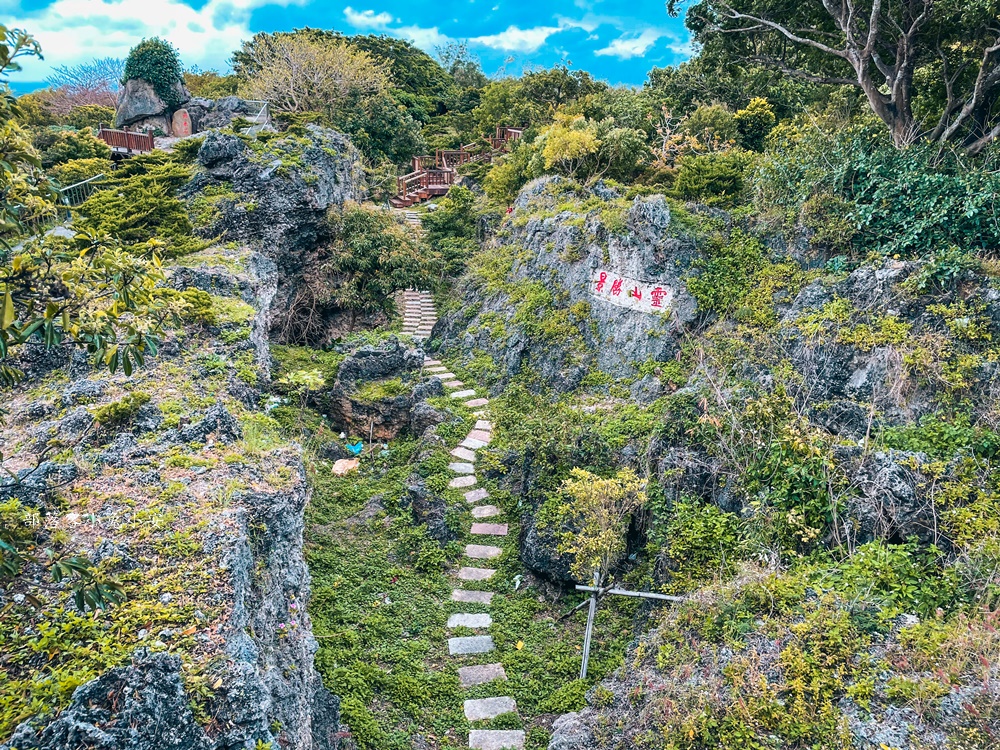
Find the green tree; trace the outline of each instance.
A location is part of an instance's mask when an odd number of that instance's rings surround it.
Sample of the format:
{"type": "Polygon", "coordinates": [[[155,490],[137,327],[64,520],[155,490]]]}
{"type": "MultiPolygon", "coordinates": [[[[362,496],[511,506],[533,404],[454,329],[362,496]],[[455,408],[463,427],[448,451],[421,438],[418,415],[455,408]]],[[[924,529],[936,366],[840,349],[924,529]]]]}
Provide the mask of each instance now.
{"type": "Polygon", "coordinates": [[[390,313],[394,306],[393,295],[398,290],[429,285],[432,277],[430,263],[418,244],[390,211],[348,203],[343,209],[330,211],[329,222],[332,239],[328,253],[307,272],[305,287],[290,307],[285,327],[288,340],[307,341],[319,333],[313,322],[318,312],[336,310],[349,312],[352,331],[360,314],[390,313]]]}
{"type": "Polygon", "coordinates": [[[695,138],[710,151],[715,151],[727,148],[736,141],[738,131],[734,115],[722,104],[701,105],[691,113],[683,123],[683,130],[695,138]]]}
{"type": "Polygon", "coordinates": [[[152,85],[156,93],[168,108],[174,108],[182,104],[181,93],[184,78],[179,53],[170,43],[158,37],[144,39],[136,46],[131,49],[125,63],[123,79],[125,82],[135,79],[145,80],[152,85]]]}
{"type": "MultiPolygon", "coordinates": [[[[1000,134],[1000,112],[996,107],[1000,93],[1000,3],[996,0],[975,0],[963,3],[920,0],[904,3],[885,3],[879,0],[839,3],[790,3],[785,0],[696,0],[688,10],[686,22],[706,56],[721,65],[761,64],[812,82],[856,88],[888,130],[897,149],[922,139],[938,143],[957,142],[971,153],[978,153],[1000,134]]],[[[684,0],[669,0],[668,11],[677,13],[684,0]]]]}
{"type": "Polygon", "coordinates": [[[748,103],[747,107],[736,112],[734,116],[735,123],[738,133],[737,141],[744,149],[760,152],[764,150],[765,140],[776,125],[776,117],[774,111],[766,99],[758,97],[753,99],[748,103]]]}
{"type": "Polygon", "coordinates": [[[446,276],[457,277],[464,268],[465,258],[471,255],[475,249],[476,223],[479,215],[475,208],[476,197],[471,189],[457,185],[451,188],[446,196],[437,202],[437,210],[425,214],[422,222],[425,240],[442,260],[442,273],[446,276]]]}
{"type": "Polygon", "coordinates": [[[575,579],[589,583],[595,572],[600,584],[625,553],[627,532],[631,516],[646,504],[647,499],[642,482],[631,469],[623,469],[610,478],[603,478],[581,468],[573,468],[554,499],[554,505],[548,505],[544,523],[553,527],[558,541],[558,552],[572,556],[571,571],[575,579]]]}
{"type": "Polygon", "coordinates": [[[17,120],[21,113],[7,82],[9,75],[22,69],[18,59],[28,56],[41,56],[40,45],[25,31],[0,26],[0,164],[5,165],[0,171],[0,242],[6,244],[9,238],[22,232],[25,227],[24,220],[44,215],[52,210],[54,195],[50,184],[41,171],[41,162],[26,133],[17,120]]]}

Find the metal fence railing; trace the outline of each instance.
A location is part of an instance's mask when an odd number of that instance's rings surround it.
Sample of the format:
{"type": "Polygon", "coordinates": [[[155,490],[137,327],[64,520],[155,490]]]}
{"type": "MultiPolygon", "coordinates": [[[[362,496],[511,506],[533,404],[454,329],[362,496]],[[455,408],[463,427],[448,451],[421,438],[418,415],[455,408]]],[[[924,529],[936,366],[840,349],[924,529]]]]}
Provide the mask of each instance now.
{"type": "Polygon", "coordinates": [[[92,177],[69,186],[64,187],[60,189],[60,202],[63,206],[70,207],[76,206],[85,201],[105,178],[105,174],[101,173],[92,177]]]}

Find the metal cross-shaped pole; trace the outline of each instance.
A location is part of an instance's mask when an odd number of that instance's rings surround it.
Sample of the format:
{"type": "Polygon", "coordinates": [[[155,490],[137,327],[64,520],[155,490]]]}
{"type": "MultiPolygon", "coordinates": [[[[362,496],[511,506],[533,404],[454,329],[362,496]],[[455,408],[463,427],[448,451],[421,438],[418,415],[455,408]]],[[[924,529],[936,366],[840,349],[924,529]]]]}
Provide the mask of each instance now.
{"type": "Polygon", "coordinates": [[[663,601],[680,602],[686,601],[684,597],[648,592],[636,592],[612,587],[600,588],[598,572],[594,572],[593,586],[575,586],[575,590],[590,592],[588,616],[584,639],[582,664],[581,666],[580,679],[585,679],[587,675],[591,642],[597,603],[599,597],[608,594],[643,598],[663,601]]]}

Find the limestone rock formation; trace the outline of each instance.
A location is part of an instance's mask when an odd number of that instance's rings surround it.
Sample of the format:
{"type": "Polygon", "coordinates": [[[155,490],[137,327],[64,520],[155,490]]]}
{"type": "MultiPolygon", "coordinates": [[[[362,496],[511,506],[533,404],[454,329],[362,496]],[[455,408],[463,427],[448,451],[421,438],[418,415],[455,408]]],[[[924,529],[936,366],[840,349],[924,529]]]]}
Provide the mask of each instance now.
{"type": "MultiPolygon", "coordinates": [[[[165,134],[171,134],[171,120],[173,113],[179,106],[168,106],[155,90],[151,83],[142,79],[131,79],[125,83],[119,94],[114,126],[118,128],[129,126],[144,129],[159,129],[165,134]]],[[[182,104],[190,99],[190,95],[182,83],[177,82],[171,87],[177,101],[182,104]]]]}

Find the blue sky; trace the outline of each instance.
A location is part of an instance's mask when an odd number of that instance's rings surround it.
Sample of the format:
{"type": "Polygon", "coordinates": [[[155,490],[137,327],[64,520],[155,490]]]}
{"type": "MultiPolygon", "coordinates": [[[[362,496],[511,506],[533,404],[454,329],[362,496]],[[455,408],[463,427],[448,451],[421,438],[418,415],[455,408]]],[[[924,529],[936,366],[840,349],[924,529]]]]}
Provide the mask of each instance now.
{"type": "Polygon", "coordinates": [[[225,71],[230,54],[240,41],[259,31],[289,30],[306,25],[352,33],[382,33],[410,40],[429,53],[450,41],[466,40],[488,74],[519,73],[526,67],[564,63],[613,83],[641,84],[650,67],[674,64],[690,56],[688,37],[681,20],[667,17],[664,0],[572,0],[565,2],[489,0],[353,0],[349,4],[324,0],[0,0],[0,15],[6,25],[28,29],[42,42],[45,61],[26,61],[14,82],[43,81],[53,66],[70,65],[97,57],[126,55],[129,48],[145,36],[161,35],[179,47],[185,65],[225,71]]]}

